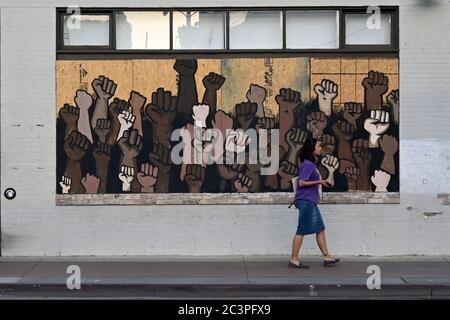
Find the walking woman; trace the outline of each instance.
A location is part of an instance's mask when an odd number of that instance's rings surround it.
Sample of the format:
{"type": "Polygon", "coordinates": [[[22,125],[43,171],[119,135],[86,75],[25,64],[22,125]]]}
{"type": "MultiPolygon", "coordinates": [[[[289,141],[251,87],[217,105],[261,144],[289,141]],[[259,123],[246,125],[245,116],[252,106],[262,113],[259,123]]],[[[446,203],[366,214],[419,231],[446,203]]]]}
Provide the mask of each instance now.
{"type": "Polygon", "coordinates": [[[298,173],[298,184],[295,199],[295,204],[299,211],[298,225],[296,233],[293,239],[291,257],[288,266],[295,268],[308,268],[308,266],[302,263],[299,258],[299,252],[305,235],[312,234],[316,234],[316,239],[319,247],[323,255],[324,259],[323,265],[327,267],[334,265],[340,261],[332,257],[329,253],[325,237],[325,226],[319,209],[317,205],[319,198],[319,189],[323,186],[330,186],[325,180],[321,180],[320,174],[316,166],[317,161],[321,154],[322,149],[322,145],[320,141],[316,139],[310,138],[304,144],[300,157],[301,164],[298,173]]]}

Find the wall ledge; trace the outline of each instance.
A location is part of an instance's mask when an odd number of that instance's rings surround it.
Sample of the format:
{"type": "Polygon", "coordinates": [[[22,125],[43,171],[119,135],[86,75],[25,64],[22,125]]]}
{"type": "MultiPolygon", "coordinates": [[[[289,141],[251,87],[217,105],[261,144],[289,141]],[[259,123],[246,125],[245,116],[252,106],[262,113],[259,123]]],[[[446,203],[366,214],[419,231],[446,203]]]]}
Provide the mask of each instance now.
{"type": "MultiPolygon", "coordinates": [[[[56,194],[56,206],[81,206],[104,205],[220,205],[234,205],[251,204],[260,205],[265,204],[288,205],[293,201],[293,193],[277,192],[275,193],[205,193],[191,194],[187,193],[151,194],[56,194]]],[[[400,193],[396,192],[388,192],[384,193],[372,192],[331,192],[329,193],[323,193],[323,198],[320,204],[400,204],[400,193]]]]}

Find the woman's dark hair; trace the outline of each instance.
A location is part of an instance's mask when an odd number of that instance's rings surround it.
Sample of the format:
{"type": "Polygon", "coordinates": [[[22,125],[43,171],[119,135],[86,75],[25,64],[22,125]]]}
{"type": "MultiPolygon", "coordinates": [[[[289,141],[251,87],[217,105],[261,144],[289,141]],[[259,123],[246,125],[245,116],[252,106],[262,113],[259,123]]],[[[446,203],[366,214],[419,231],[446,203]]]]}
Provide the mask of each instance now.
{"type": "Polygon", "coordinates": [[[316,160],[316,158],[313,153],[314,153],[316,147],[317,139],[310,137],[312,138],[307,139],[303,146],[302,150],[300,154],[300,160],[302,163],[306,159],[314,163],[316,160]]]}

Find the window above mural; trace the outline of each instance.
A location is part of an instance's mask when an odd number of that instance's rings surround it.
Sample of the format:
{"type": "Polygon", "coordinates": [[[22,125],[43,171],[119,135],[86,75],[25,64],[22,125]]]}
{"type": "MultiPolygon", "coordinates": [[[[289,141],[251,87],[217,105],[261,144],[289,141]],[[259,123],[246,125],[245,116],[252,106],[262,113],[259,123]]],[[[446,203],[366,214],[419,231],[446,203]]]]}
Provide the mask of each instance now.
{"type": "Polygon", "coordinates": [[[156,53],[167,52],[225,52],[272,51],[276,52],[317,51],[325,52],[366,51],[374,50],[391,52],[398,49],[398,7],[383,7],[370,11],[366,8],[342,8],[330,7],[316,8],[249,8],[245,10],[236,8],[180,9],[112,9],[88,8],[82,9],[76,14],[71,14],[65,9],[58,9],[57,30],[57,48],[59,53],[92,51],[117,53],[138,52],[156,53]]]}

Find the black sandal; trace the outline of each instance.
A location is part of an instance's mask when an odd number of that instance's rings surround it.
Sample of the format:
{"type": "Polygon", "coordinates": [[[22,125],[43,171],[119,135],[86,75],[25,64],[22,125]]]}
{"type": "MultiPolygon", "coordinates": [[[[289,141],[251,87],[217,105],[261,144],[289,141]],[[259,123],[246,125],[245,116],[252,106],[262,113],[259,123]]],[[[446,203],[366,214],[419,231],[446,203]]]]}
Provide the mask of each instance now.
{"type": "Polygon", "coordinates": [[[341,259],[333,259],[331,260],[324,260],[323,265],[325,266],[323,267],[328,267],[336,265],[340,260],[341,259]]]}
{"type": "Polygon", "coordinates": [[[291,261],[289,261],[288,266],[288,267],[293,268],[303,269],[307,269],[310,267],[307,265],[305,265],[300,262],[299,263],[298,265],[294,263],[291,261]]]}

